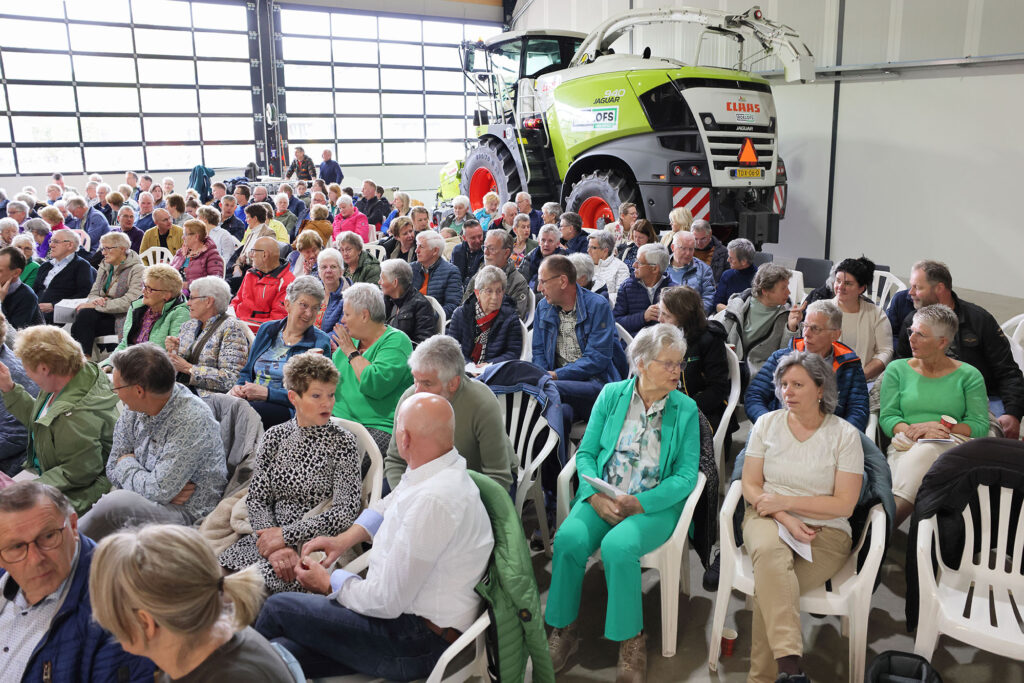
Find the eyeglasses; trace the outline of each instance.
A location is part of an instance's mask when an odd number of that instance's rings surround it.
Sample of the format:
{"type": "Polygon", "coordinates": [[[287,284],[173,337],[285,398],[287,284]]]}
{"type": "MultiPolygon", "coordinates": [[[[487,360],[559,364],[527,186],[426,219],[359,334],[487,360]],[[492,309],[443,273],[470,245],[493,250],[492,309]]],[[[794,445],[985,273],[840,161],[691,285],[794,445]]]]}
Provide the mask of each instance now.
{"type": "Polygon", "coordinates": [[[501,252],[506,250],[506,248],[502,246],[495,247],[493,246],[489,246],[485,244],[483,247],[483,251],[489,253],[501,252]]]}
{"type": "Polygon", "coordinates": [[[112,391],[116,392],[127,387],[136,385],[134,384],[136,383],[128,383],[130,384],[126,384],[118,386],[112,387],[112,391]]]}
{"type": "Polygon", "coordinates": [[[478,291],[484,294],[491,295],[503,295],[505,290],[499,289],[489,288],[479,289],[478,291]]]}
{"type": "Polygon", "coordinates": [[[43,532],[32,541],[25,543],[19,543],[0,550],[0,558],[9,563],[16,563],[22,561],[27,557],[29,546],[33,544],[41,551],[48,550],[52,550],[60,546],[62,539],[62,533],[67,526],[69,520],[65,519],[64,523],[61,527],[43,532]]]}
{"type": "Polygon", "coordinates": [[[210,296],[196,296],[194,295],[189,297],[188,301],[198,301],[211,298],[210,296]]]}
{"type": "Polygon", "coordinates": [[[268,250],[258,249],[253,249],[252,248],[251,253],[267,253],[268,250]]]}
{"type": "Polygon", "coordinates": [[[638,261],[634,263],[634,270],[643,267],[650,267],[654,265],[652,264],[646,263],[642,263],[638,261]]]}
{"type": "Polygon", "coordinates": [[[929,339],[938,337],[940,335],[928,335],[916,330],[912,329],[908,332],[910,337],[916,337],[922,339],[929,339]]]}
{"type": "Polygon", "coordinates": [[[682,363],[678,361],[668,361],[655,359],[649,362],[653,364],[656,363],[662,365],[665,369],[670,372],[679,372],[682,367],[682,363]]]}
{"type": "Polygon", "coordinates": [[[164,293],[170,290],[166,290],[158,289],[153,288],[148,285],[144,284],[143,287],[143,291],[146,292],[155,292],[164,293]]]}
{"type": "Polygon", "coordinates": [[[105,254],[116,249],[124,249],[124,247],[102,247],[101,246],[100,251],[105,254]]]}
{"type": "Polygon", "coordinates": [[[549,278],[543,279],[538,277],[538,285],[542,285],[549,281],[562,277],[562,275],[557,275],[549,278]]]}
{"type": "Polygon", "coordinates": [[[830,328],[820,327],[816,325],[810,325],[804,324],[803,329],[805,333],[810,332],[816,334],[834,330],[837,328],[830,328]]]}

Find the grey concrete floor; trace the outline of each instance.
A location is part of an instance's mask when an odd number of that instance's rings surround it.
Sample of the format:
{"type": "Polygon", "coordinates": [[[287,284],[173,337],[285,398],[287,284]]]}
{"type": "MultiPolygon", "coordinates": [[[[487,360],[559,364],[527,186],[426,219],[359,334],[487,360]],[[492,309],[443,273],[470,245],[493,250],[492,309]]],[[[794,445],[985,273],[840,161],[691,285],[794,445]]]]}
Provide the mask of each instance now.
{"type": "MultiPolygon", "coordinates": [[[[648,682],[663,683],[681,681],[738,683],[745,681],[749,663],[751,614],[739,592],[732,595],[725,625],[739,632],[734,656],[720,659],[717,673],[708,668],[708,646],[715,595],[702,589],[703,569],[695,552],[688,550],[691,595],[680,594],[676,656],[666,659],[661,656],[660,587],[656,573],[648,571],[642,576],[645,631],[648,636],[648,682]]],[[[905,602],[906,523],[893,535],[881,571],[883,581],[873,595],[868,631],[867,666],[877,654],[890,650],[913,652],[914,636],[906,631],[905,602]]],[[[618,645],[603,638],[606,592],[602,567],[592,563],[585,578],[580,616],[581,647],[557,680],[566,682],[615,681],[618,645]]],[[[931,661],[946,683],[1024,683],[1024,664],[961,644],[947,636],[941,636],[931,661]]],[[[805,650],[804,667],[812,682],[848,682],[848,640],[841,635],[839,617],[816,618],[805,614],[802,618],[805,650]]],[[[987,308],[1000,323],[1024,311],[1024,299],[957,289],[959,297],[987,308]]],[[[551,576],[551,562],[542,552],[534,555],[535,574],[544,604],[551,576]]],[[[736,437],[728,468],[749,430],[749,423],[743,423],[736,437]]]]}

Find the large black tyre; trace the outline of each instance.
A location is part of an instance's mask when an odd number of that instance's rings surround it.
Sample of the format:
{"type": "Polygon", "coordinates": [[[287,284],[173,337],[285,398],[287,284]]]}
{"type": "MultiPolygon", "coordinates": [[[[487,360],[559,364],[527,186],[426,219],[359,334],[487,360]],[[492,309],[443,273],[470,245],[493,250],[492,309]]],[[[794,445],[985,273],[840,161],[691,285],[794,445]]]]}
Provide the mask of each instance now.
{"type": "Polygon", "coordinates": [[[601,170],[583,176],[573,186],[566,201],[566,210],[579,213],[583,219],[583,226],[589,228],[600,228],[616,219],[619,206],[624,202],[636,203],[640,217],[644,214],[638,189],[632,181],[618,170],[601,170]],[[606,220],[607,214],[606,209],[610,209],[612,216],[611,220],[606,220]]]}
{"type": "Polygon", "coordinates": [[[513,156],[501,142],[494,138],[486,138],[468,154],[461,173],[460,194],[470,197],[472,210],[481,209],[483,195],[488,191],[495,191],[502,202],[514,201],[515,195],[522,190],[522,183],[513,156]]]}

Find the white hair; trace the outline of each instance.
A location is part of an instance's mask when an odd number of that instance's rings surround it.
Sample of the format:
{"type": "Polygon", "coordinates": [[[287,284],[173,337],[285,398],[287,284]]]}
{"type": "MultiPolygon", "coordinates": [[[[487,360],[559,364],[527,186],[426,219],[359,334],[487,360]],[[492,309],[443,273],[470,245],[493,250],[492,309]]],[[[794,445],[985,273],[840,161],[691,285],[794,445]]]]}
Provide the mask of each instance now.
{"type": "Polygon", "coordinates": [[[470,201],[468,197],[464,195],[459,195],[452,199],[452,206],[462,206],[468,210],[470,207],[470,201]]]}

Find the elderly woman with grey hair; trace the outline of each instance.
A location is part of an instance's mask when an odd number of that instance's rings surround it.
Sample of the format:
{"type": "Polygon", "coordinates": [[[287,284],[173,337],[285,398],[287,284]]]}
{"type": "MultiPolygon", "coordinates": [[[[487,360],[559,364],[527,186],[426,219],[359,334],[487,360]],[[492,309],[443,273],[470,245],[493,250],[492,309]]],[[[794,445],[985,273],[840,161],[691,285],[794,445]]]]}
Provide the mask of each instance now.
{"type": "Polygon", "coordinates": [[[755,375],[768,358],[776,351],[787,346],[797,336],[804,307],[789,307],[789,281],[792,273],[782,266],[772,263],[766,263],[758,270],[749,289],[730,299],[727,307],[711,317],[725,327],[727,334],[727,342],[735,347],[735,351],[751,377],[755,375]]]}
{"type": "Polygon", "coordinates": [[[444,219],[439,227],[442,228],[450,228],[455,231],[458,235],[461,235],[464,222],[469,218],[473,217],[470,210],[471,206],[469,198],[464,195],[458,195],[452,201],[452,206],[453,212],[444,219]]]}
{"type": "Polygon", "coordinates": [[[627,352],[635,377],[603,386],[575,459],[581,481],[571,511],[555,535],[551,586],[544,618],[554,629],[548,641],[555,671],[560,671],[578,646],[577,621],[584,573],[591,553],[601,548],[608,594],[604,638],[619,642],[619,680],[644,680],[646,669],[646,637],[643,632],[640,557],[665,543],[677,524],[685,502],[697,482],[700,452],[699,413],[694,401],[676,389],[686,351],[686,341],[675,326],[660,324],[641,330],[627,352]],[[585,477],[601,480],[623,492],[613,497],[597,490],[585,477]]]}
{"type": "Polygon", "coordinates": [[[474,291],[461,306],[455,310],[446,333],[460,344],[465,361],[480,365],[520,359],[524,340],[515,304],[505,293],[507,283],[505,273],[496,266],[488,265],[481,268],[473,279],[474,291]]]}
{"type": "Polygon", "coordinates": [[[599,288],[603,286],[607,288],[609,301],[614,305],[620,287],[630,276],[629,267],[620,259],[614,255],[615,249],[615,236],[607,230],[602,230],[590,233],[587,253],[594,265],[594,277],[595,285],[599,288]]]}
{"type": "Polygon", "coordinates": [[[519,268],[526,256],[538,246],[538,242],[531,236],[531,227],[530,216],[525,213],[518,213],[513,222],[513,227],[510,234],[514,235],[514,240],[510,259],[515,268],[519,268]]]}
{"type": "Polygon", "coordinates": [[[756,252],[754,245],[748,240],[740,238],[728,242],[728,261],[729,269],[723,272],[717,285],[713,303],[718,311],[723,310],[732,296],[743,292],[751,287],[754,276],[759,268],[752,263],[756,252]]]}
{"type": "Polygon", "coordinates": [[[642,329],[658,323],[660,313],[659,304],[662,291],[675,285],[667,273],[670,257],[668,250],[662,244],[650,243],[639,247],[634,265],[634,274],[625,280],[618,291],[613,310],[615,321],[633,336],[642,329]]]}
{"type": "Polygon", "coordinates": [[[343,274],[353,282],[376,284],[380,276],[380,261],[364,249],[365,240],[359,235],[350,231],[338,233],[336,240],[336,246],[343,258],[344,270],[343,274]]]}
{"type": "Polygon", "coordinates": [[[606,284],[599,284],[595,282],[595,273],[594,264],[590,256],[582,253],[574,253],[567,256],[574,266],[576,273],[577,283],[583,288],[599,294],[607,299],[609,298],[609,291],[606,284]]]}
{"type": "Polygon", "coordinates": [[[400,259],[389,259],[382,262],[379,284],[385,299],[386,320],[388,325],[403,332],[408,336],[414,347],[431,336],[438,333],[437,314],[424,295],[411,287],[412,279],[412,269],[408,262],[400,259]]]}
{"type": "Polygon", "coordinates": [[[338,250],[329,247],[321,250],[317,256],[317,275],[324,286],[326,295],[316,319],[316,326],[330,335],[336,324],[340,321],[342,314],[342,304],[344,291],[353,284],[351,279],[343,276],[344,266],[344,259],[338,250]]]}
{"type": "Polygon", "coordinates": [[[266,429],[289,420],[294,415],[283,381],[284,366],[288,359],[297,354],[315,350],[326,355],[331,354],[331,342],[326,332],[316,327],[315,321],[325,296],[324,286],[314,276],[301,276],[287,286],[285,305],[287,315],[284,319],[268,321],[262,324],[252,343],[247,360],[229,394],[247,400],[260,415],[266,429]]]}
{"type": "Polygon", "coordinates": [[[908,336],[913,358],[895,360],[888,365],[881,381],[879,426],[892,441],[887,453],[892,473],[897,525],[911,514],[922,479],[935,460],[949,448],[969,439],[986,436],[989,430],[988,401],[983,376],[975,367],[947,356],[947,351],[957,332],[959,323],[956,313],[941,303],[920,308],[914,313],[908,336]],[[921,442],[930,439],[950,440],[921,442]]]}
{"type": "Polygon", "coordinates": [[[145,267],[137,253],[132,251],[129,237],[124,232],[114,231],[101,235],[99,249],[102,259],[97,276],[85,301],[77,306],[77,313],[70,331],[73,338],[81,344],[84,352],[91,355],[96,337],[113,334],[121,337],[125,320],[132,303],[142,294],[145,267]]]}
{"type": "Polygon", "coordinates": [[[785,408],[765,414],[752,427],[742,472],[742,490],[746,505],[743,521],[743,541],[752,560],[755,585],[749,682],[774,681],[779,673],[790,675],[786,680],[807,680],[801,677],[802,645],[799,602],[800,594],[824,584],[848,559],[852,542],[849,519],[858,500],[863,482],[864,458],[858,429],[833,414],[838,395],[831,365],[816,353],[796,350],[780,360],[773,377],[777,393],[785,408]],[[799,541],[810,544],[814,562],[805,560],[780,538],[780,526],[799,541]]]}
{"type": "Polygon", "coordinates": [[[13,239],[19,232],[19,225],[13,218],[6,217],[0,220],[0,249],[12,245],[13,239]]]}
{"type": "Polygon", "coordinates": [[[413,383],[407,363],[413,347],[406,334],[388,325],[384,295],[376,286],[364,283],[356,283],[346,291],[343,303],[343,317],[334,330],[338,346],[332,358],[341,376],[337,389],[333,414],[337,417],[355,421],[365,426],[382,452],[386,452],[393,430],[395,408],[404,390],[413,383]]]}
{"type": "Polygon", "coordinates": [[[234,386],[242,369],[246,364],[249,353],[249,339],[246,325],[226,312],[231,300],[230,288],[224,279],[214,276],[206,276],[193,281],[188,300],[190,319],[181,326],[178,336],[165,338],[165,347],[177,372],[177,381],[187,386],[200,396],[206,396],[212,393],[226,393],[234,386]]]}
{"type": "Polygon", "coordinates": [[[26,261],[26,266],[23,270],[20,277],[23,283],[33,289],[40,264],[40,260],[35,256],[36,242],[30,234],[24,234],[15,235],[10,245],[16,248],[24,254],[26,261]]]}

